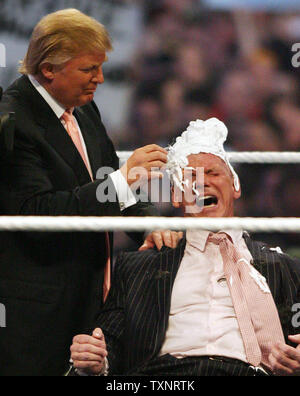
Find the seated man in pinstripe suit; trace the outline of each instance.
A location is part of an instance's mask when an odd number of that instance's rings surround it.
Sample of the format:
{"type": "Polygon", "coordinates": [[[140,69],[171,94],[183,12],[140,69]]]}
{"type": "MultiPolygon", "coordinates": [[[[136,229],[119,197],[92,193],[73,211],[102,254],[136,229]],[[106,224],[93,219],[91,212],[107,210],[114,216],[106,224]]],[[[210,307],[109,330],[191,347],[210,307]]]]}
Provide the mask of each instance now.
{"type": "MultiPolygon", "coordinates": [[[[214,234],[208,231],[187,231],[185,238],[181,240],[175,249],[163,248],[160,252],[151,250],[121,254],[117,260],[113,285],[106,304],[99,315],[92,335],[80,335],[75,337],[71,349],[71,356],[75,367],[88,374],[98,374],[108,370],[108,374],[137,375],[300,375],[300,352],[299,315],[296,311],[300,304],[300,263],[260,242],[253,241],[249,235],[237,230],[224,230],[214,234]]],[[[229,162],[223,147],[227,134],[226,126],[215,118],[205,121],[196,120],[169,150],[168,170],[174,184],[173,195],[173,206],[184,208],[186,216],[209,217],[234,217],[234,201],[240,197],[241,193],[238,177],[229,162]]]]}

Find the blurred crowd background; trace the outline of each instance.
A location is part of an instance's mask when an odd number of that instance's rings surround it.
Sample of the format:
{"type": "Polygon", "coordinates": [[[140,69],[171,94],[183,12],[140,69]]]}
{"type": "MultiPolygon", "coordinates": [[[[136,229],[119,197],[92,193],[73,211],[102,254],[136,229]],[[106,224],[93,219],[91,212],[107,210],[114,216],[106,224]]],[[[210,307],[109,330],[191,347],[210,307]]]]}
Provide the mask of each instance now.
{"type": "MultiPolygon", "coordinates": [[[[297,55],[292,50],[293,43],[300,42],[300,12],[297,7],[285,9],[290,1],[276,2],[282,6],[244,8],[235,6],[245,2],[231,1],[236,5],[225,8],[210,5],[219,1],[181,0],[158,0],[118,1],[114,0],[72,1],[2,0],[3,5],[0,11],[0,42],[6,43],[7,55],[7,67],[0,69],[0,84],[5,87],[17,76],[16,71],[17,61],[23,57],[32,28],[42,15],[62,8],[75,7],[94,17],[106,25],[113,38],[114,49],[104,70],[106,81],[98,90],[96,100],[109,133],[117,150],[131,150],[150,143],[156,143],[165,147],[184,131],[191,120],[217,117],[226,123],[229,131],[227,149],[231,151],[300,151],[300,67],[293,66],[292,58],[297,55]]],[[[237,216],[287,216],[300,217],[300,167],[296,165],[266,165],[240,164],[235,166],[241,180],[243,194],[237,205],[237,216]]],[[[275,246],[280,245],[282,249],[300,257],[300,234],[265,234],[256,236],[275,246]]],[[[118,233],[116,240],[116,250],[132,248],[128,238],[118,233]]],[[[166,216],[178,215],[167,203],[160,207],[166,216]]]]}

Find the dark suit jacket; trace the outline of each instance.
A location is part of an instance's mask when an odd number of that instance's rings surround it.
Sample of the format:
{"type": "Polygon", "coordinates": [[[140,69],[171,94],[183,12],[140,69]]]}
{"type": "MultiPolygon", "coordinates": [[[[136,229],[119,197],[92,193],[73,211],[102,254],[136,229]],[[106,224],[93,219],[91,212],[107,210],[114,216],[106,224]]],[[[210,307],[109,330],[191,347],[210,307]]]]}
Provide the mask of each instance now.
{"type": "MultiPolygon", "coordinates": [[[[105,262],[105,233],[67,233],[9,232],[0,235],[0,302],[6,306],[6,329],[0,329],[0,375],[58,375],[63,373],[69,358],[69,347],[73,336],[91,326],[102,300],[103,269],[105,262]]],[[[0,158],[0,214],[11,215],[48,215],[115,216],[121,214],[118,201],[101,203],[96,198],[96,190],[104,185],[115,191],[111,179],[107,176],[92,182],[81,158],[69,136],[56,115],[24,75],[7,89],[0,104],[0,113],[15,112],[16,124],[13,155],[0,158]]],[[[94,177],[101,166],[117,169],[119,164],[113,145],[106,133],[97,106],[93,102],[75,110],[74,114],[80,126],[86,145],[94,177]]],[[[124,211],[122,215],[155,215],[156,211],[151,204],[139,203],[124,211]]],[[[133,234],[138,243],[142,242],[142,235],[133,234]]]]}
{"type": "MultiPolygon", "coordinates": [[[[95,327],[102,328],[107,343],[110,374],[127,374],[139,372],[140,368],[160,352],[167,330],[173,284],[184,253],[186,241],[183,239],[176,249],[163,248],[161,252],[151,250],[142,252],[124,253],[119,256],[116,265],[114,282],[106,303],[97,320],[95,327]]],[[[251,241],[250,237],[245,236],[246,243],[252,255],[256,269],[265,276],[277,306],[285,336],[299,333],[300,331],[292,326],[292,305],[300,301],[300,262],[292,260],[289,256],[272,251],[264,243],[251,241]]]]}

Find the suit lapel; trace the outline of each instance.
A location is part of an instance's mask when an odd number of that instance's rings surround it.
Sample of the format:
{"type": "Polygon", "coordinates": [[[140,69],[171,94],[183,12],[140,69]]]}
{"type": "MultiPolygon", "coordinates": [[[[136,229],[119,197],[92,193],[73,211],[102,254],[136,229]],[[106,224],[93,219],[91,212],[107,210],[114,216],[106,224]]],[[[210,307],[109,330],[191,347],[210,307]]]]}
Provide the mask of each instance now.
{"type": "Polygon", "coordinates": [[[244,238],[248,248],[253,258],[253,265],[266,279],[269,286],[271,292],[275,301],[278,300],[280,291],[280,276],[279,278],[280,270],[280,264],[279,260],[275,260],[275,255],[270,253],[269,249],[262,243],[256,242],[252,240],[249,236],[245,235],[244,238]]]}
{"type": "Polygon", "coordinates": [[[34,87],[32,85],[27,77],[23,76],[18,80],[17,84],[18,90],[20,90],[24,98],[24,103],[28,110],[29,113],[33,114],[34,119],[33,121],[41,127],[43,136],[47,141],[72,169],[78,180],[79,185],[87,184],[90,180],[90,176],[81,157],[72,140],[66,131],[61,122],[47,103],[34,87]]]}
{"type": "Polygon", "coordinates": [[[54,118],[49,121],[47,126],[44,125],[45,129],[45,138],[48,142],[60,155],[70,166],[78,179],[79,185],[85,184],[91,181],[88,171],[82,159],[71,138],[61,123],[54,114],[54,118]]]}
{"type": "Polygon", "coordinates": [[[77,120],[81,130],[86,146],[88,155],[94,178],[96,177],[97,170],[102,166],[102,159],[100,147],[100,131],[95,126],[95,125],[85,113],[82,108],[75,108],[74,114],[77,120]]]}

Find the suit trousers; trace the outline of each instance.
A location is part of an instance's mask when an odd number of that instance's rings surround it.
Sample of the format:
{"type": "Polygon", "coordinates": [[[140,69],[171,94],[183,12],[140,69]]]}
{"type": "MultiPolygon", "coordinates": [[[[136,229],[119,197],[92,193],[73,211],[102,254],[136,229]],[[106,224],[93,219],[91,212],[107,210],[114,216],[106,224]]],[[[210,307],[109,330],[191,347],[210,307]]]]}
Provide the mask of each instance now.
{"type": "Polygon", "coordinates": [[[137,372],[130,375],[145,376],[223,376],[266,376],[270,375],[258,368],[258,369],[242,361],[235,359],[225,358],[217,356],[210,356],[188,357],[180,359],[174,357],[168,354],[149,360],[145,365],[137,370],[137,372]]]}

